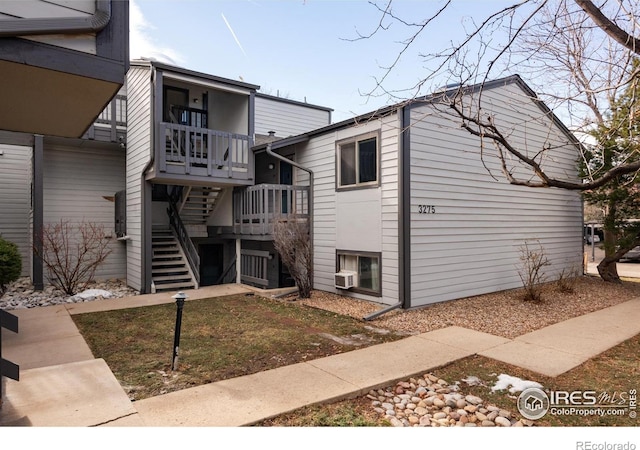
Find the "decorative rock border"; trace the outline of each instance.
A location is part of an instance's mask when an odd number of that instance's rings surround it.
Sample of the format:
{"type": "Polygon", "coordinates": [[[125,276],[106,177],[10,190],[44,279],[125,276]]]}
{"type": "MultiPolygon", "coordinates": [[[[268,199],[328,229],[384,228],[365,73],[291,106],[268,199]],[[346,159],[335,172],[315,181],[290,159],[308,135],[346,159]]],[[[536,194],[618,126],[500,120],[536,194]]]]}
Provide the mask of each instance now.
{"type": "Polygon", "coordinates": [[[412,378],[407,381],[400,381],[394,386],[385,389],[371,390],[366,397],[370,400],[375,411],[396,427],[425,426],[436,427],[443,426],[478,427],[512,427],[533,426],[533,422],[525,419],[517,419],[511,412],[486,403],[481,397],[459,393],[457,385],[452,385],[441,379],[431,374],[426,374],[421,378],[412,378]]]}
{"type": "Polygon", "coordinates": [[[0,299],[0,309],[8,310],[50,306],[60,304],[65,304],[85,302],[110,298],[120,298],[128,296],[138,295],[138,292],[128,287],[122,280],[116,279],[112,279],[90,283],[86,288],[87,289],[108,291],[111,295],[107,296],[101,296],[79,295],[69,296],[53,286],[47,286],[43,291],[35,291],[29,277],[23,277],[9,285],[7,292],[0,299]]]}

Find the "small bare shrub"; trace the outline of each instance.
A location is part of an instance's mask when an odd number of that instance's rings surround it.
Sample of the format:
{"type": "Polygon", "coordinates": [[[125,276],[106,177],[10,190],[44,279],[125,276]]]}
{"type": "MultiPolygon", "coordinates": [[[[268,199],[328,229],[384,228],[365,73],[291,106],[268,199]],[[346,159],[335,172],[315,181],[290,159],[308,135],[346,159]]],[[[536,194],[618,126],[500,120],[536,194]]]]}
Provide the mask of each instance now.
{"type": "Polygon", "coordinates": [[[560,273],[557,278],[555,283],[556,287],[559,292],[568,294],[574,293],[577,282],[580,275],[579,271],[575,268],[568,269],[564,268],[560,273]]]}
{"type": "Polygon", "coordinates": [[[308,221],[303,219],[296,219],[295,216],[292,218],[279,220],[275,222],[273,235],[274,241],[274,247],[280,256],[282,261],[287,267],[297,285],[300,298],[310,298],[311,294],[313,278],[313,266],[310,235],[308,221]]]}
{"type": "Polygon", "coordinates": [[[544,271],[545,267],[551,264],[545,254],[543,246],[537,241],[537,246],[525,241],[520,247],[520,259],[521,263],[518,271],[525,291],[523,299],[525,301],[540,302],[542,299],[542,292],[541,285],[546,281],[546,275],[544,271]]]}
{"type": "Polygon", "coordinates": [[[36,246],[36,251],[42,259],[49,272],[49,282],[69,295],[73,295],[82,290],[92,281],[96,271],[110,254],[108,234],[103,225],[93,222],[83,221],[75,224],[62,220],[59,222],[46,224],[43,229],[42,238],[42,253],[36,246]]]}

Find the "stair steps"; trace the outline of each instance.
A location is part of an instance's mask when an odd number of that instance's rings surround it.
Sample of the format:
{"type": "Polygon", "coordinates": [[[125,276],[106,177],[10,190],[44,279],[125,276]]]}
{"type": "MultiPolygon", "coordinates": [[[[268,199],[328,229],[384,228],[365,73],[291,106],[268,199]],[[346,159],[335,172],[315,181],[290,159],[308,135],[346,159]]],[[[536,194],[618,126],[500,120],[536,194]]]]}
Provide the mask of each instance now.
{"type": "Polygon", "coordinates": [[[191,289],[196,288],[196,283],[192,276],[186,259],[181,249],[178,241],[170,230],[164,229],[154,229],[152,232],[152,279],[156,292],[191,289]]]}

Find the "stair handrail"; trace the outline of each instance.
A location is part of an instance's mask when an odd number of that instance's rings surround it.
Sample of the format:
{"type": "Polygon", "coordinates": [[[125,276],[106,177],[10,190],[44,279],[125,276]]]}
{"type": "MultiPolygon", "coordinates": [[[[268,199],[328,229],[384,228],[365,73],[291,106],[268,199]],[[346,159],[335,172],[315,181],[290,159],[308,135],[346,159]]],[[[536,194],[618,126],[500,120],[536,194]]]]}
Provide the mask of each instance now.
{"type": "Polygon", "coordinates": [[[170,195],[167,210],[170,224],[177,237],[180,244],[184,252],[194,277],[199,285],[200,281],[200,271],[199,273],[200,259],[197,250],[190,237],[179,215],[176,204],[176,199],[170,195]]]}

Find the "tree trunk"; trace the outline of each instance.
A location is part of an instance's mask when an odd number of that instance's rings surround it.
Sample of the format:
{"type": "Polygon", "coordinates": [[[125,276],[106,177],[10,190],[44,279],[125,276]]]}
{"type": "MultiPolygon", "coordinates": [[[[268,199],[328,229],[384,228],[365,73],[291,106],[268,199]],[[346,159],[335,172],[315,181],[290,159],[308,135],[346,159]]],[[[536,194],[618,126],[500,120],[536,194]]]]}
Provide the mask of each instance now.
{"type": "Polygon", "coordinates": [[[621,281],[617,271],[617,267],[616,260],[610,257],[606,257],[598,264],[597,269],[599,274],[603,281],[607,282],[611,282],[620,283],[621,281]]]}
{"type": "Polygon", "coordinates": [[[603,280],[606,282],[620,283],[620,278],[617,272],[617,262],[619,259],[616,254],[617,241],[615,217],[616,215],[616,205],[614,201],[610,199],[604,219],[604,225],[603,229],[604,233],[604,240],[603,245],[605,253],[605,256],[601,262],[597,266],[598,272],[603,280]]]}

